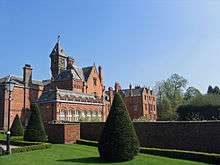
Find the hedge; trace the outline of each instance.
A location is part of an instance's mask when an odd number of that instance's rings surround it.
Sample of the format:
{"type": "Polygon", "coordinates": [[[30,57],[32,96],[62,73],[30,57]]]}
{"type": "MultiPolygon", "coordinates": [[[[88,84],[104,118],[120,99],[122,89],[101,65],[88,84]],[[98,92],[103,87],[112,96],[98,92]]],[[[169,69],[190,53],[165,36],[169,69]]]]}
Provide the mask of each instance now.
{"type": "Polygon", "coordinates": [[[173,158],[178,159],[182,159],[191,160],[195,161],[208,163],[213,164],[220,164],[220,154],[208,153],[201,152],[187,151],[181,150],[165,149],[149,148],[145,148],[141,147],[140,150],[141,153],[152,154],[152,155],[156,155],[173,158]]]}
{"type": "MultiPolygon", "coordinates": [[[[178,159],[182,159],[195,161],[208,163],[213,164],[220,164],[220,154],[207,153],[201,152],[187,151],[181,150],[167,149],[149,148],[140,147],[140,153],[151,154],[151,155],[155,155],[172,158],[178,159]]],[[[96,146],[99,144],[95,141],[84,140],[80,139],[79,141],[78,139],[76,143],[79,144],[91,146],[96,146]]]]}
{"type": "Polygon", "coordinates": [[[36,150],[46,149],[51,147],[51,144],[47,143],[43,143],[36,145],[26,146],[19,148],[12,148],[11,151],[12,153],[16,153],[25,152],[36,150]]]}
{"type": "MultiPolygon", "coordinates": [[[[33,145],[18,147],[20,148],[12,148],[11,150],[12,154],[14,153],[18,153],[31,151],[38,150],[46,149],[51,147],[51,144],[49,143],[40,143],[38,144],[33,145]]],[[[5,151],[0,151],[0,155],[5,155],[5,151]]]]}
{"type": "MultiPolygon", "coordinates": [[[[10,141],[11,146],[12,145],[19,146],[29,146],[34,145],[45,144],[41,142],[36,142],[22,141],[10,141]]],[[[5,144],[6,144],[6,141],[4,140],[0,140],[0,143],[5,144]]]]}
{"type": "Polygon", "coordinates": [[[179,106],[177,110],[177,116],[178,116],[177,120],[182,121],[202,120],[220,120],[220,105],[200,105],[202,106],[196,105],[181,105],[183,106],[179,106]]]}

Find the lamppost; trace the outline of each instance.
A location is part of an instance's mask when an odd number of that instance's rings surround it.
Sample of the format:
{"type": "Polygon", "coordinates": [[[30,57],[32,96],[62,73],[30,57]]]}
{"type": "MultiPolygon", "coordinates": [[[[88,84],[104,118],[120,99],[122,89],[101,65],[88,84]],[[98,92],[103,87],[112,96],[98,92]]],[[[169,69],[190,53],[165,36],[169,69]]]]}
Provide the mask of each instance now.
{"type": "Polygon", "coordinates": [[[10,154],[11,153],[10,146],[10,118],[11,102],[11,94],[14,88],[14,82],[13,84],[12,80],[10,75],[6,83],[6,88],[9,94],[8,101],[8,119],[7,134],[6,132],[7,137],[6,142],[7,142],[6,146],[6,150],[7,154],[10,154]]]}

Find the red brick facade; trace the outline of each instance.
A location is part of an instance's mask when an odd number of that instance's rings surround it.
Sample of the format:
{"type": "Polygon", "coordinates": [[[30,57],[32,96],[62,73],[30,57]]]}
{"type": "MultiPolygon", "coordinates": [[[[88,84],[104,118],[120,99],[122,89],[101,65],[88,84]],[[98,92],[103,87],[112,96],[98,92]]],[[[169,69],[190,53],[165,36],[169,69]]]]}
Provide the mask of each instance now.
{"type": "MultiPolygon", "coordinates": [[[[0,79],[0,128],[7,129],[8,107],[8,93],[6,89],[6,84],[9,78],[9,77],[15,85],[12,95],[10,118],[11,117],[10,123],[11,125],[17,113],[20,116],[24,125],[26,125],[30,114],[30,107],[31,103],[38,103],[43,119],[43,120],[46,125],[52,121],[63,121],[67,122],[86,121],[105,121],[107,117],[113,98],[114,91],[111,87],[106,96],[103,77],[103,71],[101,66],[97,67],[94,65],[87,67],[78,67],[74,59],[66,54],[58,41],[50,54],[51,62],[51,79],[39,81],[32,80],[32,70],[31,66],[26,64],[23,70],[23,77],[8,76],[0,79]]],[[[150,118],[150,120],[155,121],[156,119],[156,100],[151,91],[146,88],[139,88],[124,90],[122,90],[119,83],[115,83],[115,90],[121,92],[129,112],[132,119],[136,119],[142,116],[146,116],[150,118]]]]}
{"type": "Polygon", "coordinates": [[[27,120],[30,114],[30,106],[32,102],[37,100],[42,93],[43,89],[43,86],[37,81],[33,81],[32,83],[31,77],[32,73],[30,72],[31,70],[26,71],[27,64],[24,68],[24,76],[25,77],[21,78],[13,76],[8,76],[0,80],[4,81],[0,83],[0,128],[4,128],[4,130],[7,126],[8,120],[8,111],[9,93],[6,89],[6,84],[7,80],[11,77],[12,82],[15,84],[14,88],[11,94],[12,98],[11,102],[10,119],[10,123],[11,125],[17,113],[18,114],[22,120],[23,124],[27,124],[27,120]],[[25,72],[29,72],[29,79],[28,77],[27,79],[27,74],[25,72]],[[28,83],[24,81],[28,79],[28,83]]]}
{"type": "Polygon", "coordinates": [[[48,127],[47,131],[48,135],[48,141],[51,143],[59,143],[64,144],[75,143],[77,139],[78,141],[80,138],[80,124],[78,123],[74,123],[70,124],[49,124],[48,127]]]}
{"type": "Polygon", "coordinates": [[[108,99],[109,100],[111,104],[113,100],[113,93],[116,91],[118,91],[121,95],[124,101],[129,112],[130,116],[132,120],[137,119],[138,119],[143,116],[145,116],[151,121],[156,121],[157,117],[156,102],[156,97],[153,93],[152,90],[150,90],[146,88],[136,87],[132,89],[132,87],[130,84],[129,89],[122,89],[119,83],[117,81],[115,84],[115,91],[112,90],[114,89],[110,87],[108,93],[107,91],[108,99]]]}
{"type": "MultiPolygon", "coordinates": [[[[11,125],[16,114],[20,116],[24,125],[26,125],[30,113],[30,106],[33,102],[38,104],[45,124],[52,121],[75,121],[86,120],[90,121],[95,120],[105,121],[108,114],[109,104],[103,97],[104,89],[102,69],[100,65],[97,70],[95,65],[88,67],[81,68],[76,65],[75,60],[66,54],[58,41],[50,54],[51,62],[51,74],[52,76],[50,80],[37,81],[32,79],[32,69],[30,65],[26,65],[23,69],[23,78],[10,76],[15,86],[12,93],[11,110],[10,114],[11,118],[10,123],[11,125]]],[[[8,80],[9,76],[0,79],[0,128],[4,129],[7,127],[8,107],[8,93],[6,89],[6,83],[8,80]]]]}

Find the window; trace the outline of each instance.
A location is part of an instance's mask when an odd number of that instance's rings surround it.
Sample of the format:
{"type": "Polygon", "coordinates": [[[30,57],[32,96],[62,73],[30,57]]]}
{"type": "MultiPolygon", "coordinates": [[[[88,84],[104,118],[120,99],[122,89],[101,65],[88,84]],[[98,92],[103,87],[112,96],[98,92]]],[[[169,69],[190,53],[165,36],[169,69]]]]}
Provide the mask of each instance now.
{"type": "Polygon", "coordinates": [[[61,110],[60,113],[60,120],[63,121],[65,120],[65,114],[64,110],[61,110]]]}
{"type": "Polygon", "coordinates": [[[97,79],[95,78],[93,78],[93,85],[96,86],[97,86],[97,79]]]}

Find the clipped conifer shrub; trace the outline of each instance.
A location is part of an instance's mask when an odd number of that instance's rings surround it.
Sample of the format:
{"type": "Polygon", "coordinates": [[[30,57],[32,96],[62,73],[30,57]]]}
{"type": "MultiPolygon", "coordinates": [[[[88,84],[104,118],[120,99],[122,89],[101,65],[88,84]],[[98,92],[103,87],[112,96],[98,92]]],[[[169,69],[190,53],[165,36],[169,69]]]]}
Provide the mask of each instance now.
{"type": "Polygon", "coordinates": [[[44,126],[42,120],[42,119],[38,106],[36,104],[32,104],[31,109],[31,115],[24,133],[24,139],[25,141],[40,142],[45,142],[47,141],[47,137],[44,126]]]}
{"type": "Polygon", "coordinates": [[[18,115],[18,113],[15,117],[10,129],[11,135],[12,136],[23,136],[24,132],[23,131],[23,127],[20,119],[18,115]]]}
{"type": "Polygon", "coordinates": [[[135,155],[137,155],[139,151],[139,142],[137,138],[137,136],[126,107],[119,93],[115,93],[112,105],[107,119],[104,126],[98,145],[99,155],[100,153],[100,158],[104,159],[104,160],[116,162],[125,161],[133,159],[135,155]]]}

